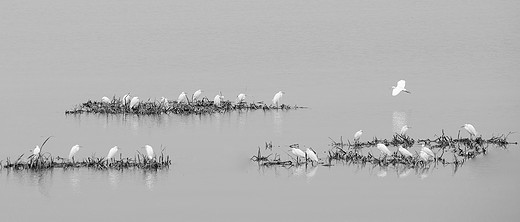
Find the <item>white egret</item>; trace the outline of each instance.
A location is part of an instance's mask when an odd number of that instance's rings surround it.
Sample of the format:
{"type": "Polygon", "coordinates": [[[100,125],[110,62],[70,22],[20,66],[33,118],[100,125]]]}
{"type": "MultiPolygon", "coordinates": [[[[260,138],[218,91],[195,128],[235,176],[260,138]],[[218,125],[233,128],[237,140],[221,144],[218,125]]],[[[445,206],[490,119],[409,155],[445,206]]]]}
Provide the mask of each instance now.
{"type": "Polygon", "coordinates": [[[406,134],[406,132],[407,132],[409,128],[412,128],[407,126],[407,125],[405,125],[401,128],[400,133],[402,135],[406,134]]]}
{"type": "Polygon", "coordinates": [[[425,147],[425,143],[423,143],[422,146],[421,152],[423,152],[427,154],[429,156],[433,157],[435,156],[432,150],[426,146],[425,147]]]}
{"type": "Polygon", "coordinates": [[[160,105],[161,104],[165,106],[168,106],[169,104],[168,99],[165,97],[161,97],[160,101],[160,105]]]}
{"type": "Polygon", "coordinates": [[[462,126],[470,135],[470,137],[474,136],[478,136],[476,135],[478,134],[476,130],[472,124],[465,124],[462,126]]]}
{"type": "Polygon", "coordinates": [[[419,156],[422,160],[427,161],[425,162],[429,161],[430,155],[423,150],[421,150],[419,156]]]}
{"type": "Polygon", "coordinates": [[[311,159],[313,161],[318,162],[318,160],[317,153],[311,148],[307,148],[305,152],[307,154],[307,158],[311,159]]]}
{"type": "Polygon", "coordinates": [[[214,99],[214,103],[216,106],[220,106],[221,103],[224,97],[220,95],[217,94],[214,99]]]}
{"type": "Polygon", "coordinates": [[[122,102],[124,106],[129,105],[131,99],[130,94],[129,92],[128,94],[124,95],[122,99],[122,102]]]}
{"type": "Polygon", "coordinates": [[[241,103],[245,101],[246,97],[247,96],[243,93],[242,93],[237,96],[237,100],[236,103],[241,103]]]}
{"type": "Polygon", "coordinates": [[[133,97],[131,100],[130,104],[130,108],[132,109],[137,107],[139,103],[139,98],[137,97],[133,97]]]}
{"type": "Polygon", "coordinates": [[[189,102],[186,100],[188,100],[187,96],[185,92],[182,92],[179,96],[177,100],[177,103],[185,103],[189,102]]]}
{"type": "Polygon", "coordinates": [[[72,159],[77,152],[79,151],[80,147],[80,145],[74,145],[71,149],[69,155],[69,160],[72,161],[72,159]]]}
{"type": "Polygon", "coordinates": [[[108,154],[106,158],[108,160],[114,157],[114,156],[117,152],[119,148],[117,147],[119,146],[114,146],[114,147],[110,149],[108,154]]]}
{"type": "Polygon", "coordinates": [[[198,97],[199,98],[203,91],[200,89],[196,91],[192,96],[192,101],[194,101],[192,102],[197,101],[198,97]]]}
{"type": "Polygon", "coordinates": [[[354,139],[355,141],[359,141],[359,140],[363,133],[363,130],[361,130],[357,131],[354,135],[354,139]]]}
{"type": "Polygon", "coordinates": [[[104,96],[101,98],[102,103],[111,103],[111,101],[108,97],[104,96]]]}
{"type": "Polygon", "coordinates": [[[413,156],[411,152],[410,152],[401,145],[399,145],[398,150],[403,156],[407,157],[411,157],[413,156]]]}
{"type": "Polygon", "coordinates": [[[40,151],[41,150],[39,146],[37,145],[32,151],[33,155],[39,155],[40,151]]]}
{"type": "Polygon", "coordinates": [[[402,91],[406,92],[407,93],[411,93],[411,92],[405,89],[405,84],[406,84],[405,80],[401,80],[397,82],[397,86],[392,86],[393,90],[392,91],[392,96],[396,96],[397,95],[402,91]]]}
{"type": "Polygon", "coordinates": [[[301,149],[297,148],[291,148],[291,152],[295,155],[296,155],[297,159],[298,162],[298,157],[300,157],[305,158],[305,154],[301,149]]]}
{"type": "Polygon", "coordinates": [[[279,92],[275,94],[272,100],[273,104],[277,107],[279,106],[279,103],[282,97],[285,93],[286,92],[280,91],[279,92]]]}
{"type": "Polygon", "coordinates": [[[144,147],[146,151],[147,155],[147,156],[149,159],[153,159],[154,155],[154,153],[153,148],[149,145],[145,145],[145,147],[144,147]]]}
{"type": "Polygon", "coordinates": [[[392,154],[388,148],[387,147],[387,146],[381,143],[378,143],[377,145],[377,149],[381,151],[380,152],[386,155],[391,156],[392,154]]]}

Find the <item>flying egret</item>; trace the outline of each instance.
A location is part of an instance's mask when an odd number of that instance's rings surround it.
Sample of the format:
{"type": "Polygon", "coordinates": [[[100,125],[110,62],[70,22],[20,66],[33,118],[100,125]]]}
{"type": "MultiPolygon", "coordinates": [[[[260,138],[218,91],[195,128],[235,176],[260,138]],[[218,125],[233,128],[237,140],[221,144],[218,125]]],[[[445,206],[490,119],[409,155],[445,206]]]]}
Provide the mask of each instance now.
{"type": "Polygon", "coordinates": [[[161,97],[160,101],[160,105],[161,104],[165,106],[168,106],[169,104],[168,99],[165,97],[161,97]]]}
{"type": "Polygon", "coordinates": [[[291,151],[295,156],[296,154],[297,160],[298,163],[298,157],[300,157],[305,158],[305,154],[301,149],[297,148],[291,148],[291,151]]]}
{"type": "Polygon", "coordinates": [[[128,94],[124,95],[122,101],[123,105],[125,105],[125,106],[129,104],[131,99],[130,94],[129,92],[128,94]]]}
{"type": "Polygon", "coordinates": [[[217,94],[214,99],[214,103],[216,106],[220,106],[221,103],[224,97],[218,94],[217,94]]]}
{"type": "Polygon", "coordinates": [[[139,98],[137,97],[133,97],[131,100],[130,104],[130,108],[132,109],[137,107],[139,103],[139,98]]]}
{"type": "Polygon", "coordinates": [[[185,92],[182,92],[179,96],[177,100],[177,103],[185,103],[189,102],[186,100],[188,100],[187,96],[185,92]]]}
{"type": "Polygon", "coordinates": [[[406,134],[406,132],[407,132],[409,128],[412,128],[407,126],[407,125],[405,125],[401,128],[400,133],[402,135],[406,134]]]}
{"type": "Polygon", "coordinates": [[[470,137],[475,136],[477,136],[477,132],[473,125],[471,124],[465,124],[462,126],[470,135],[470,137]]]}
{"type": "Polygon", "coordinates": [[[279,92],[275,94],[272,100],[273,104],[277,107],[279,106],[279,103],[281,99],[285,92],[281,91],[279,91],[279,92]]]}
{"type": "Polygon", "coordinates": [[[363,130],[361,130],[357,131],[354,135],[354,139],[355,141],[359,141],[359,140],[363,133],[363,130]]]}
{"type": "Polygon", "coordinates": [[[423,150],[421,150],[419,155],[421,159],[427,162],[429,161],[430,155],[423,150]]]}
{"type": "Polygon", "coordinates": [[[422,146],[421,152],[423,152],[427,154],[429,156],[433,157],[435,156],[432,150],[426,146],[424,145],[427,143],[423,143],[422,146]]]}
{"type": "Polygon", "coordinates": [[[305,152],[307,156],[307,157],[313,161],[314,161],[318,162],[318,158],[316,152],[311,148],[307,148],[305,152]]]}
{"type": "Polygon", "coordinates": [[[197,101],[198,97],[199,98],[203,91],[200,89],[196,91],[192,96],[192,101],[197,101]]]}
{"type": "Polygon", "coordinates": [[[38,145],[32,150],[34,156],[35,155],[39,155],[40,151],[41,150],[39,146],[38,145]]]}
{"type": "Polygon", "coordinates": [[[391,156],[392,154],[388,148],[387,147],[387,146],[381,143],[378,143],[377,145],[377,149],[381,151],[380,152],[386,155],[391,156]]]}
{"type": "Polygon", "coordinates": [[[104,96],[103,96],[101,100],[103,103],[111,103],[111,101],[108,97],[104,96]]]}
{"type": "Polygon", "coordinates": [[[410,152],[401,145],[399,145],[398,149],[401,154],[406,157],[411,157],[413,156],[411,152],[410,152]]]}
{"type": "Polygon", "coordinates": [[[147,156],[149,159],[153,159],[154,155],[154,153],[153,148],[149,145],[145,145],[145,147],[144,147],[146,151],[147,155],[147,156]]]}
{"type": "Polygon", "coordinates": [[[397,95],[402,91],[406,92],[407,93],[411,93],[411,92],[405,89],[405,84],[406,84],[405,80],[401,80],[397,82],[397,86],[392,86],[393,90],[392,91],[392,96],[396,96],[397,95]]]}
{"type": "Polygon", "coordinates": [[[114,157],[114,156],[117,152],[119,148],[117,147],[119,146],[114,146],[114,147],[110,149],[108,154],[106,158],[108,160],[114,157]]]}
{"type": "Polygon", "coordinates": [[[69,160],[72,161],[72,159],[77,152],[79,151],[80,147],[80,145],[74,145],[71,149],[69,155],[69,160]]]}
{"type": "Polygon", "coordinates": [[[241,103],[245,101],[246,95],[243,93],[242,93],[237,96],[237,100],[236,103],[241,103]]]}

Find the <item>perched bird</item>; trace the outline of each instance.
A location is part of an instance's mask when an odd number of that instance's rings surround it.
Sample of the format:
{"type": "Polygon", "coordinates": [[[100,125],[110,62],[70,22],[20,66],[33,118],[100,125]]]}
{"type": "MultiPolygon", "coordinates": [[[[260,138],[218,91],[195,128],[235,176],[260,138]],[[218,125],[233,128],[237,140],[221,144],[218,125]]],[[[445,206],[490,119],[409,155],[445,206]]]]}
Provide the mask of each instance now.
{"type": "Polygon", "coordinates": [[[237,100],[236,103],[241,103],[245,101],[246,95],[242,93],[237,96],[237,100]]]}
{"type": "Polygon", "coordinates": [[[307,148],[305,152],[307,156],[307,158],[312,159],[310,160],[314,161],[318,162],[318,158],[316,152],[311,148],[307,148]]]}
{"type": "Polygon", "coordinates": [[[214,103],[216,106],[220,106],[222,101],[224,98],[224,97],[218,94],[217,94],[214,99],[214,103]]]}
{"type": "Polygon", "coordinates": [[[421,150],[419,156],[422,160],[427,161],[425,162],[429,161],[430,155],[425,152],[426,151],[421,150]]]}
{"type": "Polygon", "coordinates": [[[412,128],[407,126],[408,125],[404,125],[401,129],[400,134],[403,135],[407,133],[405,132],[407,132],[409,128],[412,128]]]}
{"type": "Polygon", "coordinates": [[[298,162],[298,157],[300,157],[305,158],[305,154],[301,149],[297,148],[291,148],[291,152],[295,155],[296,155],[297,159],[298,162]]]}
{"type": "Polygon", "coordinates": [[[32,151],[33,155],[39,155],[40,151],[41,150],[39,146],[37,145],[32,151]]]}
{"type": "Polygon", "coordinates": [[[114,146],[114,147],[110,149],[108,154],[106,158],[108,160],[114,157],[114,156],[117,152],[119,148],[117,147],[119,146],[114,146]]]}
{"type": "Polygon", "coordinates": [[[103,104],[104,103],[111,103],[111,101],[108,97],[104,96],[103,96],[101,100],[103,104]]]}
{"type": "Polygon", "coordinates": [[[462,126],[470,135],[470,137],[477,136],[477,134],[478,134],[476,130],[472,124],[465,124],[462,126]]]}
{"type": "Polygon", "coordinates": [[[378,143],[377,145],[377,149],[380,150],[381,153],[386,155],[391,156],[392,154],[388,148],[387,147],[387,146],[381,143],[378,143]]]}
{"type": "Polygon", "coordinates": [[[74,145],[71,149],[69,155],[69,160],[72,161],[72,159],[77,152],[79,151],[80,147],[79,145],[74,145]]]}
{"type": "Polygon", "coordinates": [[[406,84],[405,80],[401,80],[397,82],[397,86],[392,86],[393,90],[392,91],[392,96],[396,96],[397,95],[402,91],[406,92],[407,93],[411,93],[411,92],[405,89],[405,84],[406,84]]]}
{"type": "Polygon", "coordinates": [[[359,141],[359,140],[363,133],[363,130],[361,130],[357,131],[354,135],[354,139],[355,141],[359,141]]]}
{"type": "Polygon", "coordinates": [[[192,101],[197,101],[198,97],[199,98],[203,91],[200,89],[196,91],[192,96],[192,101]]]}
{"type": "Polygon", "coordinates": [[[273,104],[277,107],[279,106],[279,103],[281,99],[285,92],[281,91],[279,91],[279,92],[275,94],[272,100],[273,104]]]}
{"type": "Polygon", "coordinates": [[[130,104],[130,108],[132,109],[137,107],[139,103],[139,98],[137,97],[133,97],[131,100],[130,104]]]}
{"type": "Polygon", "coordinates": [[[122,99],[122,102],[124,106],[129,105],[131,99],[130,94],[129,92],[128,94],[124,95],[122,99]]]}
{"type": "Polygon", "coordinates": [[[407,157],[411,157],[413,156],[411,152],[410,152],[401,145],[399,145],[398,150],[403,156],[407,157]]]}
{"type": "Polygon", "coordinates": [[[425,147],[425,143],[423,143],[422,146],[421,152],[423,152],[427,154],[429,156],[433,157],[435,156],[432,150],[426,146],[425,147]]]}
{"type": "Polygon", "coordinates": [[[186,100],[188,100],[187,96],[185,92],[182,92],[179,96],[177,100],[177,103],[185,103],[189,102],[186,100]]]}
{"type": "Polygon", "coordinates": [[[147,155],[147,156],[149,159],[153,159],[154,155],[154,153],[153,148],[149,145],[145,145],[145,147],[144,147],[146,151],[147,155]]]}
{"type": "Polygon", "coordinates": [[[165,97],[161,97],[160,101],[160,105],[161,104],[165,106],[168,106],[169,104],[168,99],[165,97]]]}

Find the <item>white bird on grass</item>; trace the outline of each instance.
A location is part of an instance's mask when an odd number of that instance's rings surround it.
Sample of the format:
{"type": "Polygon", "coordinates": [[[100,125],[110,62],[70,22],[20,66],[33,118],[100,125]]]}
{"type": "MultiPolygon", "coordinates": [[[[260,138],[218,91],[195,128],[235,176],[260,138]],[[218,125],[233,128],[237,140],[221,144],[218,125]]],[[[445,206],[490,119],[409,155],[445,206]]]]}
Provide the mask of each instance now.
{"type": "Polygon", "coordinates": [[[122,99],[123,106],[124,104],[125,106],[129,104],[131,99],[130,94],[129,92],[128,94],[124,95],[122,99]]]}
{"type": "Polygon", "coordinates": [[[317,153],[311,148],[307,148],[305,154],[306,152],[307,158],[308,158],[312,160],[313,161],[318,162],[318,160],[317,153]]]}
{"type": "Polygon", "coordinates": [[[462,127],[469,133],[470,137],[477,136],[478,133],[477,132],[475,128],[472,124],[464,124],[462,127]]]}
{"type": "Polygon", "coordinates": [[[133,109],[133,108],[137,108],[137,107],[139,103],[140,102],[138,97],[133,97],[131,100],[130,104],[130,108],[133,109]]]}
{"type": "Polygon", "coordinates": [[[406,134],[406,132],[407,132],[409,128],[412,128],[407,126],[407,125],[405,125],[401,128],[400,133],[402,135],[406,134]]]}
{"type": "Polygon", "coordinates": [[[401,145],[399,145],[398,150],[403,156],[407,157],[411,157],[413,156],[411,152],[406,149],[401,145]]]}
{"type": "Polygon", "coordinates": [[[103,103],[111,103],[111,101],[108,97],[104,96],[103,96],[101,100],[103,103]]]}
{"type": "Polygon", "coordinates": [[[114,157],[114,156],[117,152],[119,148],[117,147],[119,146],[114,146],[114,147],[110,149],[108,154],[106,158],[108,160],[109,160],[114,157]]]}
{"type": "Polygon", "coordinates": [[[388,148],[387,147],[387,146],[381,143],[378,143],[377,145],[377,149],[380,150],[381,153],[386,155],[391,156],[392,154],[388,148]]]}
{"type": "Polygon", "coordinates": [[[430,155],[425,152],[426,151],[421,150],[419,156],[422,160],[428,162],[430,157],[430,155]]]}
{"type": "Polygon", "coordinates": [[[359,140],[363,133],[363,130],[361,130],[357,131],[354,135],[354,139],[355,141],[359,141],[359,140]]]}
{"type": "Polygon", "coordinates": [[[168,99],[165,97],[161,97],[160,101],[160,105],[161,104],[165,106],[168,106],[169,104],[168,99]]]}
{"type": "Polygon", "coordinates": [[[237,100],[236,103],[238,104],[244,102],[246,98],[246,95],[243,93],[242,93],[237,96],[237,100]]]}
{"type": "Polygon", "coordinates": [[[429,156],[433,157],[435,156],[432,150],[426,146],[425,147],[425,143],[422,143],[422,147],[421,152],[423,152],[427,154],[429,156]]]}
{"type": "Polygon", "coordinates": [[[392,91],[392,96],[396,96],[397,95],[402,91],[406,92],[407,93],[411,93],[411,92],[405,89],[405,84],[406,84],[405,80],[401,80],[397,82],[397,86],[392,86],[393,90],[392,91]]]}
{"type": "Polygon", "coordinates": [[[281,91],[279,91],[279,92],[275,94],[272,100],[273,104],[277,107],[279,106],[279,103],[281,99],[285,92],[281,91]]]}
{"type": "Polygon", "coordinates": [[[187,103],[188,101],[188,100],[187,96],[185,92],[182,92],[179,96],[177,100],[177,103],[187,103]]]}
{"type": "Polygon", "coordinates": [[[301,149],[297,148],[291,148],[291,152],[295,155],[296,155],[297,159],[298,162],[298,157],[306,158],[305,157],[306,155],[305,154],[301,149]]]}
{"type": "Polygon", "coordinates": [[[222,101],[223,101],[224,98],[225,97],[219,94],[217,94],[214,98],[214,105],[219,106],[220,106],[222,101]]]}
{"type": "Polygon", "coordinates": [[[153,148],[149,145],[145,145],[145,147],[144,147],[146,151],[147,155],[147,156],[149,159],[153,159],[154,155],[154,153],[153,148]]]}
{"type": "Polygon", "coordinates": [[[39,146],[37,145],[32,151],[33,155],[39,155],[40,154],[40,150],[41,150],[39,146]]]}
{"type": "Polygon", "coordinates": [[[193,102],[197,101],[198,97],[199,98],[203,91],[200,89],[196,91],[192,96],[192,100],[193,102]]]}
{"type": "Polygon", "coordinates": [[[79,151],[80,147],[80,145],[74,145],[71,149],[69,155],[69,161],[73,161],[72,160],[75,154],[79,151]]]}

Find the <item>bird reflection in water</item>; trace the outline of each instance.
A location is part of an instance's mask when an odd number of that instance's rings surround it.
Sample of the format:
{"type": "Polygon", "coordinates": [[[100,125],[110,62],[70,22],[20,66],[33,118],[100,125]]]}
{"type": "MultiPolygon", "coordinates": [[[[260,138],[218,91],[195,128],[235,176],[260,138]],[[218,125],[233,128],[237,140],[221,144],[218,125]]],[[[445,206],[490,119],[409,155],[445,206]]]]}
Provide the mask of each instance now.
{"type": "Polygon", "coordinates": [[[316,175],[318,168],[318,166],[312,166],[311,168],[307,169],[306,177],[307,179],[307,183],[310,183],[311,179],[316,175]]]}
{"type": "Polygon", "coordinates": [[[121,173],[121,171],[117,170],[113,170],[109,169],[108,172],[108,181],[110,185],[113,189],[117,189],[119,185],[121,173]]]}
{"type": "Polygon", "coordinates": [[[157,175],[157,171],[155,170],[144,170],[143,173],[143,180],[145,185],[147,189],[151,191],[153,190],[158,178],[157,175]]]}

